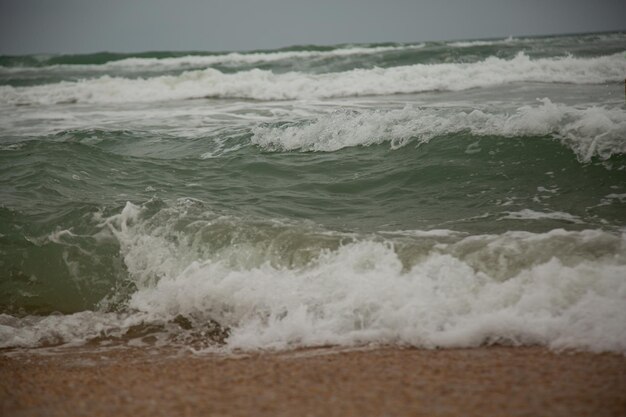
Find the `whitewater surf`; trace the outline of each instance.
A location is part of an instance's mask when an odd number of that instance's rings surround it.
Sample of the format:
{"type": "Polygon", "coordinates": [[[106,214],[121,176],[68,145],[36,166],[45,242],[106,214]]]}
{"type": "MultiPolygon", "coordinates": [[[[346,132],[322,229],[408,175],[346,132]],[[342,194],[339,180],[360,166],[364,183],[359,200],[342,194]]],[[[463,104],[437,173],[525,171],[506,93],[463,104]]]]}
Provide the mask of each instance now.
{"type": "Polygon", "coordinates": [[[279,349],[320,346],[396,345],[433,348],[472,347],[488,344],[539,345],[555,348],[626,353],[626,116],[623,85],[626,68],[626,34],[619,33],[438,42],[294,47],[279,50],[216,53],[153,52],[121,54],[2,56],[0,64],[0,348],[22,348],[79,344],[182,345],[198,350],[279,349]]]}

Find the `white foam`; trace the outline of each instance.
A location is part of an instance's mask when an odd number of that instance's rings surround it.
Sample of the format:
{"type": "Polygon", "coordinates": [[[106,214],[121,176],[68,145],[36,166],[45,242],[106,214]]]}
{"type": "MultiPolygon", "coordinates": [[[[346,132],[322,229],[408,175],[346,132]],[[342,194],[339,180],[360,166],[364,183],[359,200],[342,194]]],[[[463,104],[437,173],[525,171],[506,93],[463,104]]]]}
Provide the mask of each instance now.
{"type": "Polygon", "coordinates": [[[581,224],[582,220],[577,216],[572,215],[568,213],[556,211],[548,212],[540,212],[529,209],[524,209],[519,211],[513,212],[507,212],[507,215],[499,218],[499,220],[507,219],[524,220],[543,220],[545,219],[560,220],[568,222],[581,224]]]}
{"type": "Polygon", "coordinates": [[[252,142],[269,150],[333,151],[352,146],[367,146],[389,142],[392,148],[398,148],[412,142],[425,143],[436,137],[454,133],[467,132],[477,135],[516,137],[550,135],[562,141],[573,150],[581,161],[589,161],[594,155],[606,159],[612,155],[626,153],[626,113],[620,108],[591,107],[582,109],[552,102],[544,97],[537,106],[522,106],[512,114],[494,113],[478,110],[468,112],[444,109],[418,109],[408,106],[401,110],[379,111],[338,111],[312,120],[278,126],[260,125],[253,130],[252,142]]]}
{"type": "Polygon", "coordinates": [[[612,193],[607,195],[602,198],[600,203],[591,207],[597,207],[608,206],[612,204],[619,203],[619,204],[626,203],[626,193],[620,194],[612,193]]]}
{"type": "Polygon", "coordinates": [[[0,314],[0,348],[13,347],[30,347],[46,345],[53,345],[61,343],[68,344],[81,344],[88,340],[100,337],[118,337],[122,335],[131,327],[141,324],[145,315],[141,313],[129,314],[105,313],[86,311],[69,315],[30,316],[19,319],[6,314],[0,314]]]}
{"type": "Polygon", "coordinates": [[[608,56],[589,58],[564,57],[532,59],[520,52],[515,58],[509,60],[491,57],[477,63],[421,64],[388,68],[358,69],[338,73],[314,74],[295,72],[279,74],[257,69],[228,74],[210,68],[203,70],[190,71],[174,76],[161,76],[144,79],[133,79],[105,76],[93,79],[27,87],[0,86],[0,103],[12,104],[88,103],[144,102],[208,97],[243,98],[270,100],[305,99],[407,93],[441,90],[459,91],[472,88],[493,86],[522,81],[557,83],[591,84],[622,80],[626,69],[626,62],[621,53],[608,56]]]}
{"type": "Polygon", "coordinates": [[[626,193],[620,194],[613,193],[608,195],[607,195],[603,198],[610,199],[616,199],[620,201],[618,202],[622,202],[626,201],[626,193]]]}
{"type": "Polygon", "coordinates": [[[430,233],[409,233],[397,238],[368,235],[354,237],[334,249],[320,247],[308,263],[288,266],[276,260],[280,254],[270,248],[284,240],[285,230],[300,233],[294,225],[265,236],[261,245],[236,241],[217,251],[202,250],[197,243],[214,231],[218,240],[228,226],[247,230],[255,226],[211,213],[198,217],[203,205],[199,201],[185,200],[157,211],[128,203],[122,212],[102,222],[119,241],[124,261],[137,290],[129,299],[129,312],[121,314],[88,312],[43,318],[0,316],[0,346],[34,346],[57,340],[76,343],[101,335],[121,335],[131,326],[141,323],[164,323],[182,314],[200,324],[212,319],[230,328],[226,349],[279,349],[307,346],[333,345],[352,346],[371,343],[434,347],[471,347],[489,343],[538,344],[557,349],[626,352],[626,237],[597,230],[575,231],[555,230],[546,233],[510,232],[497,235],[467,235],[441,230],[430,233]],[[196,220],[181,228],[180,221],[191,217],[196,220]],[[406,247],[413,248],[414,257],[406,258],[406,247]]]}
{"type": "Polygon", "coordinates": [[[484,46],[488,46],[504,44],[510,44],[514,42],[520,42],[521,40],[516,39],[511,36],[507,38],[498,40],[485,40],[463,41],[457,41],[448,43],[448,46],[463,48],[471,47],[484,46]]]}
{"type": "MultiPolygon", "coordinates": [[[[331,251],[325,250],[310,264],[297,268],[274,267],[269,261],[250,268],[221,259],[203,259],[175,267],[149,255],[162,277],[153,285],[145,285],[131,297],[130,307],[162,319],[180,314],[192,316],[200,314],[231,327],[228,347],[248,349],[327,345],[356,345],[366,343],[386,343],[428,347],[469,347],[494,342],[521,344],[541,344],[556,348],[573,348],[626,352],[626,239],[598,231],[570,232],[556,230],[549,233],[510,232],[500,235],[469,236],[453,242],[435,245],[408,265],[399,258],[393,241],[359,240],[331,251]]],[[[119,239],[130,244],[126,249],[126,265],[134,265],[137,257],[144,263],[148,252],[154,253],[155,242],[146,239],[144,227],[141,233],[144,239],[137,240],[132,227],[119,239]]],[[[164,245],[159,257],[179,256],[181,248],[164,245]]],[[[132,269],[140,282],[145,282],[145,270],[132,269]]],[[[251,254],[240,253],[242,260],[251,254]]],[[[151,238],[163,237],[159,232],[151,238]]]]}

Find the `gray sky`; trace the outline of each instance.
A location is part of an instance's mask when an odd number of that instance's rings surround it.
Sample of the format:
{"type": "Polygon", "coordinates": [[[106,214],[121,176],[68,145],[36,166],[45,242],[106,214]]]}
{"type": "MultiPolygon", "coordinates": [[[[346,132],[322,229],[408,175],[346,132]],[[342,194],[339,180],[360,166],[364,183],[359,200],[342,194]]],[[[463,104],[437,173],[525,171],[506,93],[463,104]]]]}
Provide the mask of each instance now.
{"type": "Polygon", "coordinates": [[[396,41],[403,42],[497,37],[616,30],[626,29],[626,1],[620,0],[224,0],[0,0],[0,54],[55,53],[82,53],[102,51],[124,52],[154,50],[245,50],[282,47],[297,44],[325,44],[396,41]]]}

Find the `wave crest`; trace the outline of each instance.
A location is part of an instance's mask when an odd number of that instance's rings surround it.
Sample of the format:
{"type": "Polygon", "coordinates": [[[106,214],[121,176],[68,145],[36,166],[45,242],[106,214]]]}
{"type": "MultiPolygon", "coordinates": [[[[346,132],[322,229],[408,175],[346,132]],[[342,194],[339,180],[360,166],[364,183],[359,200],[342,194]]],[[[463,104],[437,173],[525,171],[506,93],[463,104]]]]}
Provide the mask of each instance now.
{"type": "Polygon", "coordinates": [[[554,230],[546,233],[508,232],[497,235],[467,235],[446,231],[350,236],[281,223],[256,225],[208,212],[199,201],[185,200],[172,207],[135,206],[129,202],[121,212],[102,222],[119,241],[124,261],[137,288],[128,301],[127,313],[85,313],[41,319],[0,316],[1,346],[33,346],[52,339],[65,342],[78,342],[102,335],[123,335],[130,326],[153,323],[170,323],[184,317],[185,327],[215,322],[227,329],[226,348],[260,349],[326,345],[395,344],[425,347],[470,347],[487,343],[540,344],[557,349],[566,348],[626,352],[626,279],[626,237],[597,230],[576,231],[554,230]],[[273,261],[273,257],[286,254],[286,250],[271,251],[272,245],[284,245],[290,231],[300,235],[313,251],[307,262],[294,264],[273,261]],[[216,251],[198,250],[206,243],[225,238],[231,242],[216,251]],[[262,235],[261,229],[246,233],[252,227],[267,230],[265,243],[245,239],[262,235]],[[335,244],[328,247],[324,236],[334,238],[335,244]]]}
{"type": "Polygon", "coordinates": [[[439,90],[458,91],[473,88],[494,86],[521,81],[555,83],[594,84],[622,80],[626,69],[626,62],[621,54],[592,58],[567,57],[532,59],[521,52],[511,60],[490,57],[477,63],[435,64],[420,64],[388,68],[358,69],[338,73],[310,74],[295,72],[280,74],[258,69],[227,74],[211,68],[187,72],[174,76],[161,76],[144,79],[133,79],[105,76],[99,78],[28,87],[0,86],[0,102],[10,104],[87,103],[145,102],[208,97],[276,100],[305,99],[410,93],[439,90]]]}
{"type": "Polygon", "coordinates": [[[626,153],[626,114],[620,109],[609,109],[602,107],[593,107],[582,109],[552,102],[544,97],[538,106],[522,106],[514,114],[492,113],[476,110],[470,112],[433,109],[418,109],[408,106],[401,110],[381,111],[338,111],[313,120],[275,126],[261,125],[253,129],[251,142],[268,150],[303,151],[320,151],[329,152],[352,146],[367,146],[389,142],[394,149],[412,142],[425,143],[438,136],[467,132],[473,135],[513,137],[552,135],[570,147],[581,161],[589,161],[594,155],[606,159],[614,155],[626,153]]]}

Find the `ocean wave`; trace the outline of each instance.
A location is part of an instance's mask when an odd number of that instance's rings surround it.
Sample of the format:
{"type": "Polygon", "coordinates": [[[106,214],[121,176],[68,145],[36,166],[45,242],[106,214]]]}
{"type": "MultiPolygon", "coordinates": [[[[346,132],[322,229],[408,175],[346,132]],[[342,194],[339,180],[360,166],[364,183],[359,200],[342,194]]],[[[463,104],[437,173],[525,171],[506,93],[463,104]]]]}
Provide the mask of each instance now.
{"type": "Polygon", "coordinates": [[[520,40],[516,39],[511,36],[507,38],[498,40],[485,40],[463,41],[448,42],[448,46],[464,48],[469,47],[484,46],[488,46],[506,44],[510,44],[516,42],[520,42],[520,40]]]}
{"type": "Polygon", "coordinates": [[[234,52],[210,55],[190,55],[160,58],[154,57],[130,57],[114,60],[99,64],[66,64],[31,67],[20,66],[4,67],[0,66],[0,74],[8,74],[18,72],[36,72],[40,73],[66,71],[81,71],[98,73],[119,70],[128,72],[137,71],[142,72],[147,70],[151,71],[182,70],[192,68],[202,68],[217,65],[234,65],[263,63],[294,59],[308,59],[342,57],[357,55],[379,54],[386,52],[420,49],[426,44],[411,44],[398,46],[352,46],[326,50],[307,50],[264,52],[234,52]]]}
{"type": "Polygon", "coordinates": [[[568,231],[558,229],[545,233],[516,232],[488,235],[468,235],[444,231],[355,236],[278,222],[256,226],[206,211],[199,201],[185,200],[174,206],[157,209],[128,203],[121,212],[101,221],[103,226],[119,241],[123,260],[137,289],[129,298],[127,312],[113,313],[86,312],[63,316],[18,318],[5,315],[0,317],[1,346],[37,346],[50,341],[80,343],[100,335],[123,335],[131,325],[168,322],[184,319],[186,328],[217,323],[227,330],[226,349],[282,349],[307,346],[334,345],[390,344],[423,347],[469,347],[495,343],[521,345],[538,344],[557,349],[626,352],[626,237],[598,230],[568,231]],[[209,236],[225,243],[216,251],[206,251],[201,242],[209,236]],[[287,251],[306,253],[306,261],[293,264],[285,260],[287,251]],[[251,232],[250,227],[263,227],[267,233],[251,232]]]}
{"type": "Polygon", "coordinates": [[[398,148],[412,142],[425,143],[438,136],[466,132],[479,136],[492,136],[515,137],[550,135],[560,140],[572,149],[581,161],[588,161],[595,155],[605,159],[614,155],[626,153],[626,113],[621,109],[610,109],[602,107],[577,108],[552,102],[545,98],[540,100],[541,105],[520,107],[513,114],[501,113],[491,113],[479,110],[469,112],[434,109],[418,109],[408,106],[401,110],[379,111],[339,111],[307,121],[276,125],[260,125],[253,129],[251,142],[268,150],[299,151],[320,151],[329,152],[352,146],[368,146],[388,142],[392,148],[398,148]]]}
{"type": "Polygon", "coordinates": [[[210,97],[273,100],[305,99],[410,93],[439,90],[459,91],[473,88],[494,86],[517,82],[532,82],[590,84],[621,81],[626,71],[626,63],[622,53],[602,57],[588,58],[567,57],[532,59],[521,52],[510,60],[491,57],[477,63],[431,64],[420,64],[387,68],[359,69],[336,73],[312,74],[293,72],[278,74],[258,69],[227,74],[211,68],[185,72],[179,75],[134,79],[106,76],[94,79],[26,87],[0,86],[0,103],[13,104],[96,103],[145,102],[210,97]]]}

